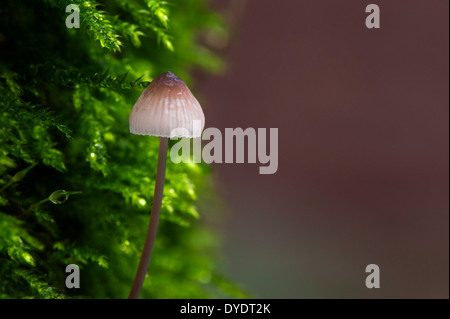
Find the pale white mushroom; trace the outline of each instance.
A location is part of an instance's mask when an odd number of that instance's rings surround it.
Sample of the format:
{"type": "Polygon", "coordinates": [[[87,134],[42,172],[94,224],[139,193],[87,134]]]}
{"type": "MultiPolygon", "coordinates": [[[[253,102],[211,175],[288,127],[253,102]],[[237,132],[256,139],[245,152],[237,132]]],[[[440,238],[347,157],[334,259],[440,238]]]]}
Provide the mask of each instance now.
{"type": "Polygon", "coordinates": [[[201,131],[204,127],[205,119],[201,106],[184,82],[177,76],[171,72],[167,72],[158,76],[154,80],[143,92],[135,104],[130,115],[130,132],[139,135],[148,135],[162,137],[184,137],[191,138],[200,137],[201,131]],[[201,121],[201,128],[200,132],[196,132],[193,128],[193,124],[194,120],[201,121]]]}
{"type": "Polygon", "coordinates": [[[156,181],[149,225],[143,250],[133,285],[128,298],[133,300],[138,298],[147,272],[156,236],[160,213],[163,194],[165,174],[168,143],[168,139],[172,137],[180,137],[191,138],[200,137],[204,127],[205,119],[201,106],[184,82],[172,72],[166,72],[155,78],[143,92],[132,109],[129,120],[130,132],[134,134],[160,137],[156,181]],[[201,121],[201,130],[194,129],[194,121],[201,121]]]}

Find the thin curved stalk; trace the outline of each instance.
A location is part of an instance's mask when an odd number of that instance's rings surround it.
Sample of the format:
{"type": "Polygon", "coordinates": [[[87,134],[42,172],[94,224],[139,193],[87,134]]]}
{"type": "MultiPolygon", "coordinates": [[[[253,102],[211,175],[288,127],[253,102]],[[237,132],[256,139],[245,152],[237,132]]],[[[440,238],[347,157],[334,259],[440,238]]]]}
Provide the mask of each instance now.
{"type": "Polygon", "coordinates": [[[149,225],[143,250],[139,264],[131,290],[128,299],[138,299],[148,268],[156,236],[162,201],[165,177],[166,161],[168,145],[168,138],[164,137],[161,137],[159,147],[157,171],[155,188],[149,225]]]}

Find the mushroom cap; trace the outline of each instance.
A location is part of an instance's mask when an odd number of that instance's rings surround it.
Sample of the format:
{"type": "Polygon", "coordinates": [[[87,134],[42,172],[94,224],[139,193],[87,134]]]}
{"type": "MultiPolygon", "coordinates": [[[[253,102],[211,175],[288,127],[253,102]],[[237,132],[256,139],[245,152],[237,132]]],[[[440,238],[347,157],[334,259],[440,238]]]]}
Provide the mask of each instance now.
{"type": "Polygon", "coordinates": [[[200,137],[205,124],[205,118],[200,104],[183,81],[177,76],[171,72],[167,72],[156,77],[146,89],[142,93],[133,107],[129,118],[130,132],[139,135],[149,135],[163,137],[184,137],[191,138],[200,137]],[[194,129],[194,122],[196,126],[194,129]]]}

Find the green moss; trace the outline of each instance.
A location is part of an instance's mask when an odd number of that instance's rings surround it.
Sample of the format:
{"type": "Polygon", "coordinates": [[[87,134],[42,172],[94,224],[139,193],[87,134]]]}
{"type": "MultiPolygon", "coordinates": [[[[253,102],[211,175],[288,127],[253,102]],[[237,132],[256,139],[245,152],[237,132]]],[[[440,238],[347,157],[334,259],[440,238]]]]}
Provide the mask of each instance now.
{"type": "MultiPolygon", "coordinates": [[[[130,135],[128,125],[128,116],[137,97],[155,76],[170,69],[190,83],[189,70],[195,67],[213,71],[221,70],[222,61],[197,42],[198,33],[210,28],[224,29],[222,18],[209,10],[205,0],[163,1],[80,1],[70,0],[16,1],[4,0],[0,8],[0,298],[123,298],[127,296],[134,277],[147,228],[156,172],[158,138],[130,135]],[[65,286],[65,265],[76,263],[81,269],[81,288],[69,290],[65,286]],[[72,3],[80,6],[80,29],[69,29],[65,27],[66,6],[72,3]],[[55,200],[55,194],[77,194],[61,200],[55,200]]],[[[241,297],[243,293],[216,273],[217,238],[203,223],[196,206],[198,187],[208,178],[209,168],[196,164],[188,165],[168,163],[161,222],[151,266],[152,277],[145,282],[142,297],[158,298],[241,297]]]]}

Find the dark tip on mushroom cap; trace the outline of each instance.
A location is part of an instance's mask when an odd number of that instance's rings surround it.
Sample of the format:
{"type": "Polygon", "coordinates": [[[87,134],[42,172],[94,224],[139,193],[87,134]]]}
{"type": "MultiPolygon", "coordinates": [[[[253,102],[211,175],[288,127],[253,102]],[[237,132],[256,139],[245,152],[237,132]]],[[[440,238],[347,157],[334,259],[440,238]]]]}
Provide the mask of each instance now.
{"type": "Polygon", "coordinates": [[[184,82],[177,76],[173,73],[169,71],[162,74],[161,74],[154,79],[152,83],[154,83],[158,85],[162,85],[170,87],[179,86],[186,86],[184,82]]]}

